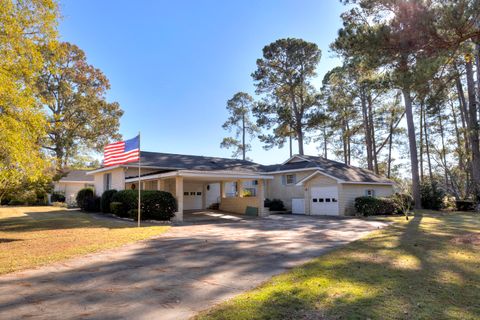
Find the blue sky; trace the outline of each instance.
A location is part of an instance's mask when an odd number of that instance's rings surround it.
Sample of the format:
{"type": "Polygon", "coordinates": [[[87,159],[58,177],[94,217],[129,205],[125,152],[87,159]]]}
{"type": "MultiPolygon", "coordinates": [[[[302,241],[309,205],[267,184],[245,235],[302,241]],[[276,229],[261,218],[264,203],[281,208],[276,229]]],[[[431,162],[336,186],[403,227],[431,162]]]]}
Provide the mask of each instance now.
{"type": "MultiPolygon", "coordinates": [[[[142,150],[162,152],[230,157],[232,151],[218,147],[221,141],[228,133],[220,127],[227,118],[226,101],[240,90],[254,94],[253,82],[250,75],[256,68],[255,62],[260,56],[264,46],[280,38],[295,37],[316,43],[322,49],[322,58],[318,68],[318,78],[315,82],[318,87],[324,74],[339,63],[328,48],[341,26],[340,13],[346,9],[337,0],[243,1],[124,1],[62,0],[61,7],[63,17],[60,26],[61,39],[76,44],[85,51],[89,62],[103,71],[110,80],[111,88],[108,94],[108,101],[118,101],[125,113],[121,120],[120,132],[126,138],[132,138],[140,130],[142,134],[142,150]]],[[[252,141],[253,150],[247,155],[255,161],[266,164],[282,162],[288,157],[288,148],[265,151],[259,141],[252,141]]],[[[318,154],[317,145],[311,144],[305,147],[308,154],[318,154]]]]}

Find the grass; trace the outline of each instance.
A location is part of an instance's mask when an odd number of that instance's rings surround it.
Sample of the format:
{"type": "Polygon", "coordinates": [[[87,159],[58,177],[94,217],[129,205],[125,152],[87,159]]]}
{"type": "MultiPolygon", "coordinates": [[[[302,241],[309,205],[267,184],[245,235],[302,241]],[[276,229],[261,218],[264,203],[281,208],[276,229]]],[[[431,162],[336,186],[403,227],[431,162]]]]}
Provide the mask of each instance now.
{"type": "Polygon", "coordinates": [[[81,255],[121,246],[125,244],[149,238],[160,234],[168,230],[169,226],[149,226],[138,228],[130,223],[106,219],[99,219],[89,214],[52,207],[2,207],[0,211],[0,274],[3,274],[39,266],[81,255]]]}
{"type": "Polygon", "coordinates": [[[386,229],[380,230],[362,239],[273,278],[254,290],[247,292],[198,315],[197,319],[380,319],[480,319],[480,215],[464,213],[436,213],[424,211],[407,221],[403,218],[390,218],[394,223],[386,229]]]}

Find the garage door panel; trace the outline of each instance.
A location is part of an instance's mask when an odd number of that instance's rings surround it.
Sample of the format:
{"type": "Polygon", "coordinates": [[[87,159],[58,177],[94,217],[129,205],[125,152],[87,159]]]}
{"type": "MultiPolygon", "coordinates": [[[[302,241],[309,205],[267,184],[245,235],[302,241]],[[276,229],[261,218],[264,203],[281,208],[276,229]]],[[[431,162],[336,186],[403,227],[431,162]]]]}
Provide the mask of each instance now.
{"type": "Polygon", "coordinates": [[[339,215],[338,194],[338,186],[328,186],[322,187],[318,186],[311,188],[311,215],[339,215]]]}
{"type": "Polygon", "coordinates": [[[204,208],[202,208],[203,196],[203,184],[188,183],[184,183],[184,195],[183,199],[184,203],[184,210],[200,210],[204,208]]]}

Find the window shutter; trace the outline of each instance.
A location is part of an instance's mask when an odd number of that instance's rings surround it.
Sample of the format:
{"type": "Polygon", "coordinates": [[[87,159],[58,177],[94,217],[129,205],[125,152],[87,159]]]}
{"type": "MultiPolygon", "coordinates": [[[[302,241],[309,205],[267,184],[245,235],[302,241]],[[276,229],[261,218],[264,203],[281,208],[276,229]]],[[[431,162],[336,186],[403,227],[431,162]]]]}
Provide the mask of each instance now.
{"type": "Polygon", "coordinates": [[[282,175],[281,179],[282,177],[282,185],[286,185],[286,175],[282,175]]]}
{"type": "Polygon", "coordinates": [[[296,174],[293,174],[293,184],[296,184],[297,182],[296,174]]]}

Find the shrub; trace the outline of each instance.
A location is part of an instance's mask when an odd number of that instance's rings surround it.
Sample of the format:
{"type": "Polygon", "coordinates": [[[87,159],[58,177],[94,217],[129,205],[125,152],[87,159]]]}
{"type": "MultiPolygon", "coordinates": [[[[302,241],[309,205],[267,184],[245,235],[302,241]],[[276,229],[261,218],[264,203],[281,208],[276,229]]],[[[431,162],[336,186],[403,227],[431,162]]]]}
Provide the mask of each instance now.
{"type": "Polygon", "coordinates": [[[456,210],[461,211],[475,211],[475,203],[473,200],[469,200],[468,199],[464,200],[456,200],[455,202],[456,206],[456,210]]]}
{"type": "Polygon", "coordinates": [[[438,186],[438,183],[434,181],[432,182],[427,181],[421,184],[420,188],[421,196],[421,202],[422,208],[427,209],[438,210],[442,208],[443,200],[445,193],[443,189],[438,186]]]}
{"type": "Polygon", "coordinates": [[[377,215],[385,215],[394,214],[397,210],[394,199],[388,198],[380,198],[366,196],[355,198],[355,207],[356,211],[364,216],[377,215]]]}
{"type": "Polygon", "coordinates": [[[141,208],[142,210],[142,219],[149,219],[166,221],[171,219],[174,215],[177,209],[177,205],[176,200],[171,193],[162,191],[144,191],[142,194],[141,208]]]}
{"type": "Polygon", "coordinates": [[[395,212],[398,214],[407,214],[409,210],[413,207],[414,202],[412,197],[410,194],[404,193],[395,193],[391,198],[393,201],[395,205],[395,212]]]}
{"type": "Polygon", "coordinates": [[[64,202],[52,202],[52,206],[66,208],[69,206],[64,202]]]}
{"type": "Polygon", "coordinates": [[[64,194],[57,192],[53,192],[51,196],[51,201],[52,203],[57,202],[65,202],[66,199],[64,194]]]}
{"type": "Polygon", "coordinates": [[[77,204],[83,211],[92,212],[99,212],[100,210],[100,198],[95,195],[93,189],[89,188],[85,188],[80,190],[77,194],[76,199],[77,204]]]}
{"type": "Polygon", "coordinates": [[[113,189],[111,190],[107,190],[103,192],[101,199],[101,211],[104,213],[109,213],[111,212],[110,207],[110,205],[112,201],[113,196],[117,193],[117,190],[113,189]]]}
{"type": "Polygon", "coordinates": [[[282,200],[278,199],[275,199],[271,200],[267,198],[264,201],[264,207],[269,208],[270,211],[285,211],[286,209],[282,200]]]}
{"type": "Polygon", "coordinates": [[[100,212],[101,210],[101,198],[95,195],[93,197],[88,199],[87,202],[87,206],[85,210],[88,212],[100,212]]]}
{"type": "Polygon", "coordinates": [[[124,204],[121,202],[111,202],[110,205],[109,211],[114,214],[121,217],[126,217],[125,212],[124,204]]]}
{"type": "MultiPolygon", "coordinates": [[[[167,192],[161,191],[142,190],[141,195],[141,200],[142,219],[163,220],[168,220],[173,217],[177,209],[177,204],[173,195],[167,192]]],[[[121,216],[128,216],[136,219],[137,215],[132,211],[137,210],[138,202],[138,190],[122,190],[114,194],[112,198],[112,202],[119,202],[123,204],[121,216]]]]}

